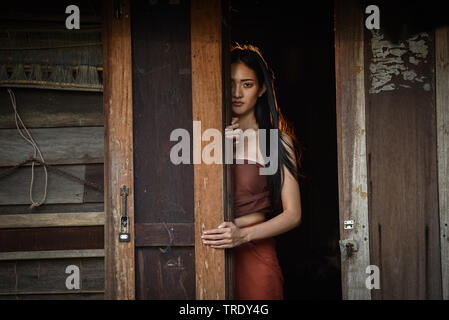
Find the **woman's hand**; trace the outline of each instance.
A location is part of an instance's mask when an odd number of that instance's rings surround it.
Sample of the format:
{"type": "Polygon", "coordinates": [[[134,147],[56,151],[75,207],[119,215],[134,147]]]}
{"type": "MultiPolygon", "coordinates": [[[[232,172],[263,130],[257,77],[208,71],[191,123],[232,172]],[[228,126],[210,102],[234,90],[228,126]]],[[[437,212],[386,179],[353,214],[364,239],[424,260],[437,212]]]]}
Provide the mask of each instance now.
{"type": "Polygon", "coordinates": [[[203,244],[209,245],[213,248],[221,249],[230,248],[236,247],[246,242],[244,231],[238,227],[232,222],[224,222],[218,226],[218,229],[212,229],[204,231],[202,237],[203,244]]]}
{"type": "Polygon", "coordinates": [[[239,127],[239,121],[238,123],[239,118],[238,117],[234,117],[233,119],[232,117],[232,121],[231,125],[227,126],[225,129],[225,136],[227,139],[231,139],[235,140],[233,141],[234,147],[238,142],[238,138],[242,132],[242,131],[239,127]]]}

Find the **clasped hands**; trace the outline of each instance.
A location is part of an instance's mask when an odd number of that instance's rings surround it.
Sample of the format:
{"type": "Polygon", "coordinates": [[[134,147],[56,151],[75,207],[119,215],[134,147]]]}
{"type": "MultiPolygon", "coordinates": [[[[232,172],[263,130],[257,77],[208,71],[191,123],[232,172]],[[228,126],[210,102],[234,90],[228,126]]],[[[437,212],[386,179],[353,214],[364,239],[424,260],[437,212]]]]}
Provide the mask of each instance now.
{"type": "Polygon", "coordinates": [[[213,248],[220,249],[231,248],[236,247],[246,242],[245,238],[246,236],[243,230],[235,225],[233,222],[224,222],[219,225],[217,229],[213,229],[205,230],[201,238],[204,245],[207,245],[213,248]]]}

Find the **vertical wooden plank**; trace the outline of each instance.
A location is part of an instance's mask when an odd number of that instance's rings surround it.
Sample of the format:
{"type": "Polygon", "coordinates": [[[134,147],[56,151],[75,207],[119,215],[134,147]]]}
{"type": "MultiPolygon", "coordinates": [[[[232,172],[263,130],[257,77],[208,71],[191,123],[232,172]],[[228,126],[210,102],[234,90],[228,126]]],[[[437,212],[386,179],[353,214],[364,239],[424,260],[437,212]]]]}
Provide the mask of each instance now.
{"type": "MultiPolygon", "coordinates": [[[[434,32],[430,30],[413,34],[402,33],[393,39],[391,32],[396,29],[385,27],[377,31],[365,30],[365,62],[367,130],[367,140],[369,196],[370,262],[380,268],[380,290],[372,290],[372,299],[393,300],[441,299],[441,255],[438,204],[437,155],[435,92],[435,57],[434,32]]],[[[394,19],[405,17],[407,13],[403,13],[394,19]]],[[[403,10],[396,3],[397,10],[403,10]]]]}
{"type": "Polygon", "coordinates": [[[364,270],[370,265],[369,244],[367,174],[366,147],[365,100],[364,67],[364,30],[363,13],[357,0],[349,1],[335,1],[335,43],[337,110],[337,127],[339,180],[340,234],[341,239],[354,240],[358,243],[358,252],[352,257],[342,263],[342,293],[343,299],[355,300],[364,299],[371,299],[371,292],[366,288],[365,283],[367,275],[364,270]],[[344,230],[344,224],[345,220],[354,220],[355,224],[353,230],[344,230]]]}
{"type": "MultiPolygon", "coordinates": [[[[223,89],[223,118],[226,126],[232,122],[232,101],[231,82],[228,80],[231,79],[231,56],[230,47],[231,43],[230,16],[231,5],[230,0],[222,0],[222,39],[223,89]]],[[[234,221],[233,201],[234,179],[233,166],[228,164],[223,164],[224,187],[223,189],[225,198],[224,207],[225,221],[234,221]]],[[[225,257],[226,297],[227,300],[234,300],[235,281],[234,270],[234,255],[232,250],[227,250],[225,257]]],[[[224,136],[223,138],[223,145],[224,143],[224,136]]]]}
{"type": "Polygon", "coordinates": [[[449,222],[449,89],[449,26],[437,28],[435,37],[436,73],[436,106],[437,128],[437,144],[439,199],[440,231],[441,258],[442,274],[443,300],[449,300],[449,230],[448,226],[449,222]]]}
{"type": "MultiPolygon", "coordinates": [[[[191,0],[191,35],[193,120],[201,121],[202,132],[210,127],[222,131],[223,124],[222,119],[222,55],[221,0],[191,0]]],[[[201,162],[201,164],[195,164],[194,172],[195,226],[195,234],[200,235],[204,229],[216,228],[224,220],[224,192],[223,188],[224,172],[221,164],[215,164],[207,165],[201,162]]],[[[226,294],[225,267],[225,252],[204,246],[198,236],[195,240],[196,274],[196,299],[225,299],[226,294]]],[[[203,146],[208,143],[201,143],[201,151],[203,146]]]]}
{"type": "Polygon", "coordinates": [[[134,1],[131,8],[132,20],[131,24],[133,68],[134,166],[134,193],[136,265],[136,299],[154,300],[165,299],[195,300],[194,198],[194,166],[190,164],[177,165],[171,162],[170,154],[175,142],[170,142],[171,133],[183,127],[192,137],[192,99],[190,33],[190,1],[134,1]],[[186,237],[192,241],[180,241],[186,237]]]}
{"type": "Polygon", "coordinates": [[[133,177],[133,156],[132,75],[130,15],[130,0],[119,1],[103,0],[103,32],[104,82],[105,144],[105,193],[104,197],[105,215],[105,299],[135,299],[134,245],[134,237],[133,222],[134,218],[133,177]],[[120,217],[123,209],[120,188],[125,185],[130,189],[126,205],[129,218],[131,238],[130,242],[118,242],[120,217]],[[121,15],[115,18],[114,14],[120,10],[114,10],[114,4],[121,4],[121,15]]]}

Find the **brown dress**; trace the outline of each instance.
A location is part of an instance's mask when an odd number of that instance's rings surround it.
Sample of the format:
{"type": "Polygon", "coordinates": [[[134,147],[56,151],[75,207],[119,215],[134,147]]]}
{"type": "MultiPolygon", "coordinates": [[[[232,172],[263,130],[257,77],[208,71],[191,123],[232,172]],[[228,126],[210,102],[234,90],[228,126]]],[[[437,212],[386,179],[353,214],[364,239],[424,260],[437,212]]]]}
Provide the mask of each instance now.
{"type": "MultiPolygon", "coordinates": [[[[259,239],[247,242],[237,247],[233,248],[235,260],[235,291],[234,296],[236,300],[282,300],[284,279],[278,260],[276,252],[276,244],[274,236],[269,238],[259,239]]],[[[245,162],[244,164],[234,164],[234,175],[235,189],[234,210],[236,218],[252,213],[259,212],[265,213],[268,219],[273,213],[270,200],[267,176],[258,174],[262,164],[245,162]]],[[[245,227],[247,227],[264,222],[262,221],[245,227]]]]}

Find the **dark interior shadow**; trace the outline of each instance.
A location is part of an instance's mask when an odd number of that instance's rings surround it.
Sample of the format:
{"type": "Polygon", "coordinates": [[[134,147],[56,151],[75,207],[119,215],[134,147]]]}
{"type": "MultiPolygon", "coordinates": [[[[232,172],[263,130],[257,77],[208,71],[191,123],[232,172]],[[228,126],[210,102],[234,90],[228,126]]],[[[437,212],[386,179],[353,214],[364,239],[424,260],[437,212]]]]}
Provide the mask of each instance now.
{"type": "Polygon", "coordinates": [[[277,251],[285,278],[284,299],[341,299],[340,255],[338,246],[339,234],[338,185],[337,154],[335,77],[333,22],[333,1],[305,2],[298,3],[287,1],[231,1],[231,41],[254,44],[260,48],[265,58],[273,70],[276,78],[275,83],[279,104],[285,116],[294,124],[298,139],[305,148],[303,155],[303,174],[308,178],[300,180],[303,216],[301,225],[296,229],[277,237],[277,251]]]}

